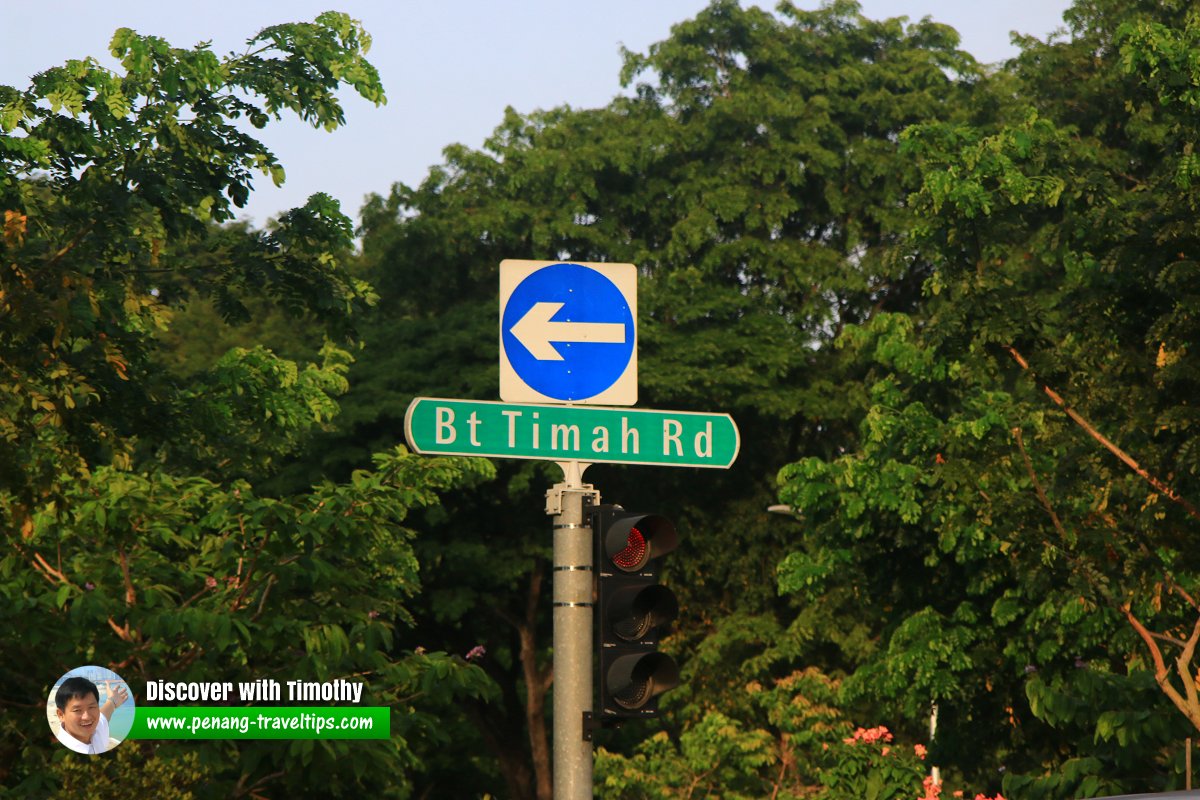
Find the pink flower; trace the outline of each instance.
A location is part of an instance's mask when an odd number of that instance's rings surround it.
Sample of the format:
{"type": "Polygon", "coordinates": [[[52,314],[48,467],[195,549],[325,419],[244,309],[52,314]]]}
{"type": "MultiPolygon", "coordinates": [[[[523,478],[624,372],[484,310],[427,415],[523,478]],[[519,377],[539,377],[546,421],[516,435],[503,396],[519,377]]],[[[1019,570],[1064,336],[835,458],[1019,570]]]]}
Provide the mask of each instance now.
{"type": "Polygon", "coordinates": [[[919,759],[924,760],[927,753],[927,748],[923,745],[918,743],[914,745],[914,753],[919,759]]]}
{"type": "Polygon", "coordinates": [[[891,748],[887,746],[884,746],[881,751],[881,755],[886,757],[889,753],[891,748]]]}
{"type": "Polygon", "coordinates": [[[844,740],[847,743],[852,743],[856,741],[860,741],[866,743],[874,743],[879,741],[892,742],[893,736],[884,725],[869,729],[861,728],[856,729],[852,738],[844,740]]]}
{"type": "Polygon", "coordinates": [[[217,582],[216,578],[212,576],[208,576],[205,581],[206,586],[209,588],[213,588],[217,586],[217,582]]]}
{"type": "Polygon", "coordinates": [[[881,741],[892,742],[893,736],[885,726],[879,726],[868,730],[864,734],[864,741],[871,742],[881,741]]]}

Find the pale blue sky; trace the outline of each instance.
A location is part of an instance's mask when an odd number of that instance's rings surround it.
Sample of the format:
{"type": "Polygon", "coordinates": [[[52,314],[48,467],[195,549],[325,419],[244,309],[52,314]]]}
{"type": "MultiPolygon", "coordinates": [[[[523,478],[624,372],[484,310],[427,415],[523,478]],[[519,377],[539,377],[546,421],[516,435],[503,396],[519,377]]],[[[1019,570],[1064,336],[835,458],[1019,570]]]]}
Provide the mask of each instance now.
{"type": "MultiPolygon", "coordinates": [[[[246,212],[256,223],[302,202],[312,192],[325,191],[339,199],[353,218],[369,192],[386,193],[394,180],[416,185],[440,158],[442,148],[456,141],[477,148],[498,123],[507,104],[521,112],[567,104],[579,108],[602,106],[619,92],[620,45],[639,52],[668,35],[671,24],[694,16],[708,0],[316,0],[206,0],[202,2],[169,2],[165,0],[41,0],[31,3],[6,3],[0,35],[0,83],[24,87],[32,74],[73,57],[105,57],[111,32],[122,26],[162,37],[179,47],[210,39],[219,54],[240,48],[245,39],[263,27],[284,21],[309,20],[325,9],[342,10],[361,20],[375,41],[369,57],[381,72],[389,100],[382,109],[347,97],[348,126],[331,134],[294,122],[273,124],[260,134],[285,167],[288,181],[279,190],[260,178],[246,212]]],[[[863,14],[872,18],[907,16],[914,21],[928,15],[959,30],[965,49],[987,63],[1015,55],[1008,36],[1014,30],[1042,37],[1060,26],[1068,0],[862,0],[863,14]]],[[[816,8],[820,0],[796,0],[799,7],[816,8]]],[[[774,2],[743,1],[743,5],[774,6],[774,2]]]]}

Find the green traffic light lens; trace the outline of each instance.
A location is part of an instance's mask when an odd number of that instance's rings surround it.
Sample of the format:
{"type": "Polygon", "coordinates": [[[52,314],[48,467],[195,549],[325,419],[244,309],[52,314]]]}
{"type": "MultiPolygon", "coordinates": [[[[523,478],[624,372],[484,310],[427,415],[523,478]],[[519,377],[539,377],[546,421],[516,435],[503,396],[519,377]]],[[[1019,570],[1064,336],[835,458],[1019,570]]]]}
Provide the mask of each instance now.
{"type": "Polygon", "coordinates": [[[621,693],[614,695],[613,699],[616,703],[624,708],[632,710],[642,707],[653,695],[652,691],[653,687],[652,681],[646,679],[645,681],[630,683],[621,693]]]}
{"type": "Polygon", "coordinates": [[[657,696],[679,685],[679,674],[677,666],[671,658],[660,653],[644,653],[621,656],[609,667],[606,677],[606,687],[613,702],[621,708],[632,711],[640,709],[657,696]]]}

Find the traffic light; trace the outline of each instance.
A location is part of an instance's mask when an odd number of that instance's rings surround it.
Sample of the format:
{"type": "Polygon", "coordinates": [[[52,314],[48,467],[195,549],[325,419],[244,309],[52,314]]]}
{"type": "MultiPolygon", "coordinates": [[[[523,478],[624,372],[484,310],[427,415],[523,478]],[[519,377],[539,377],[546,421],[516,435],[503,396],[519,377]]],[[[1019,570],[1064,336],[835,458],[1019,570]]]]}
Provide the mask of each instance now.
{"type": "Polygon", "coordinates": [[[598,674],[596,682],[598,693],[595,714],[599,720],[657,716],[657,696],[679,684],[679,670],[672,658],[658,651],[658,640],[678,614],[678,602],[672,590],[658,584],[659,558],[677,548],[678,539],[674,524],[660,515],[626,512],[618,505],[599,505],[592,510],[592,524],[595,549],[598,674]]]}

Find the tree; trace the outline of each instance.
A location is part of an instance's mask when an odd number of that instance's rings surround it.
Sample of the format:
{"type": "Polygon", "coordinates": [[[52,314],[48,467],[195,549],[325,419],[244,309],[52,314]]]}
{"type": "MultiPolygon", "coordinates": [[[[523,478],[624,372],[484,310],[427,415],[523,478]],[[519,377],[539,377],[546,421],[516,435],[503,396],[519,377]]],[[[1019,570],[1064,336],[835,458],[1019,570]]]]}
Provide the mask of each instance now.
{"type": "MultiPolygon", "coordinates": [[[[777,467],[805,453],[830,455],[851,444],[866,397],[855,388],[858,368],[828,344],[844,325],[916,303],[927,263],[912,256],[903,234],[913,219],[901,200],[920,176],[898,152],[899,133],[911,123],[963,116],[978,69],[949,29],[937,24],[865,21],[848,2],[810,13],[786,6],[777,15],[718,1],[644,55],[629,54],[625,76],[634,94],[598,109],[558,109],[526,115],[510,112],[480,152],[455,145],[417,188],[398,185],[363,209],[363,273],[385,298],[361,328],[367,346],[350,372],[340,434],[322,439],[314,458],[294,466],[307,478],[343,474],[402,427],[401,411],[414,395],[494,399],[496,390],[495,293],[497,264],[505,258],[558,258],[639,264],[641,405],[733,413],[744,436],[740,461],[730,473],[593,466],[587,476],[609,500],[674,515],[685,538],[667,580],[681,593],[685,616],[672,646],[687,664],[689,686],[676,692],[674,729],[701,721],[714,704],[736,703],[749,679],[771,684],[825,642],[812,634],[821,620],[798,612],[774,592],[774,567],[791,546],[792,530],[767,516],[777,467]]],[[[511,797],[536,797],[550,785],[543,700],[548,683],[547,529],[542,494],[557,477],[545,466],[499,464],[500,479],[430,511],[455,537],[416,543],[428,589],[416,614],[424,640],[459,654],[482,642],[502,702],[472,707],[460,752],[446,752],[447,767],[429,776],[431,794],[450,794],[477,786],[462,768],[482,731],[503,775],[479,778],[490,791],[502,779],[511,797]]]]}
{"type": "Polygon", "coordinates": [[[186,52],[123,28],[113,37],[112,50],[127,72],[119,77],[91,61],[75,61],[39,74],[29,90],[0,90],[3,175],[0,202],[5,208],[4,342],[6,350],[4,485],[27,507],[52,498],[60,473],[79,473],[95,454],[111,450],[119,463],[130,463],[132,441],[118,423],[138,413],[148,447],[170,439],[180,415],[168,413],[180,390],[149,373],[147,355],[185,276],[200,291],[213,293],[227,317],[245,313],[237,292],[257,291],[295,310],[306,307],[331,326],[371,300],[369,289],[334,267],[336,253],[349,245],[350,224],[328,197],[314,196],[304,208],[284,214],[274,232],[239,237],[230,252],[198,254],[187,260],[164,265],[164,247],[183,249],[202,234],[206,221],[226,221],[247,198],[254,170],[282,181],[283,169],[265,147],[232,124],[243,118],[259,128],[286,109],[330,130],[344,121],[334,91],[344,80],[378,103],[384,99],[377,76],[361,53],[370,40],[350,18],[332,13],[311,24],[270,27],[250,41],[246,54],[220,59],[205,47],[186,52]]]}
{"type": "MultiPolygon", "coordinates": [[[[1038,798],[1171,786],[1179,767],[1179,741],[1200,719],[1193,659],[1200,628],[1195,557],[1186,537],[1199,520],[1194,414],[1196,303],[1186,276],[1193,273],[1195,192],[1190,143],[1196,134],[1188,50],[1196,43],[1197,23],[1180,5],[1080,0],[1067,15],[1073,38],[1044,44],[1030,41],[1013,67],[1021,108],[997,127],[922,124],[905,134],[906,151],[921,162],[923,187],[913,201],[925,220],[915,233],[938,267],[925,283],[928,306],[916,316],[882,316],[847,333],[843,344],[878,366],[859,449],[837,459],[800,461],[781,472],[782,497],[802,511],[810,539],[781,568],[781,586],[813,596],[832,583],[891,605],[893,622],[880,628],[887,645],[846,683],[866,697],[899,703],[912,714],[931,700],[971,710],[982,730],[994,730],[990,751],[1008,768],[1004,791],[1038,798]],[[879,569],[903,563],[903,582],[879,569]]],[[[958,767],[980,763],[979,754],[946,749],[940,755],[958,767]]],[[[970,718],[950,718],[950,740],[969,740],[970,718]]]]}
{"type": "Polygon", "coordinates": [[[599,749],[595,763],[599,796],[617,798],[722,796],[732,798],[776,797],[780,800],[814,796],[820,783],[820,764],[829,748],[851,732],[836,703],[836,682],[812,668],[789,674],[767,684],[754,681],[747,684],[735,701],[721,710],[711,709],[699,720],[683,729],[676,740],[663,731],[644,739],[628,754],[599,749]]]}
{"type": "MultiPolygon", "coordinates": [[[[267,496],[256,488],[279,459],[335,414],[349,356],[338,344],[375,295],[344,268],[354,231],[334,201],[320,194],[282,216],[269,231],[215,227],[245,203],[256,172],[283,181],[276,158],[238,123],[260,128],[287,110],[328,131],[345,122],[336,91],[346,84],[377,104],[385,99],[377,74],[364,56],[371,39],[349,16],[330,12],[311,22],[273,26],[249,40],[246,52],[219,58],[205,46],[186,51],[122,28],[111,43],[124,72],[114,73],[87,59],[37,74],[28,90],[0,86],[0,210],[0,512],[5,536],[0,562],[0,632],[24,654],[0,664],[0,702],[12,710],[0,722],[0,780],[21,796],[43,797],[76,780],[49,735],[36,735],[50,682],[71,667],[92,662],[109,665],[137,684],[150,679],[320,678],[364,675],[372,703],[396,706],[393,740],[366,747],[298,741],[286,749],[257,742],[142,746],[135,761],[162,760],[148,773],[195,797],[254,796],[268,789],[299,797],[312,791],[304,772],[322,770],[321,795],[405,796],[415,756],[408,739],[438,740],[430,712],[459,695],[486,695],[478,668],[396,637],[412,623],[406,606],[419,586],[407,514],[435,502],[437,493],[490,475],[487,464],[412,457],[401,449],[377,454],[369,468],[290,496],[267,496]],[[258,345],[235,349],[185,382],[163,354],[173,309],[194,295],[208,296],[226,318],[237,319],[264,300],[317,321],[330,337],[317,364],[296,364],[258,345]]],[[[96,768],[118,780],[126,758],[96,768]]]]}

